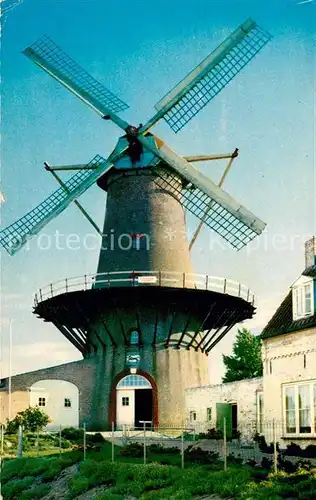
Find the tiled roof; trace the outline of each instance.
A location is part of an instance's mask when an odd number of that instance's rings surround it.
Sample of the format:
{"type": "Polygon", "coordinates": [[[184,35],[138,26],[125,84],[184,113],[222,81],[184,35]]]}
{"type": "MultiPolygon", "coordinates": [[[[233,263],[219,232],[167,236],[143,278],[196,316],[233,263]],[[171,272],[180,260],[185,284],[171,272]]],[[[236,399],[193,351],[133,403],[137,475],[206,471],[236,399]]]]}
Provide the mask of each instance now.
{"type": "Polygon", "coordinates": [[[303,275],[305,276],[316,277],[316,264],[313,265],[305,269],[302,274],[303,275]]]}
{"type": "Polygon", "coordinates": [[[292,291],[290,291],[277,310],[271,319],[263,330],[261,336],[262,339],[273,337],[284,334],[298,331],[315,326],[316,326],[316,312],[311,316],[305,318],[299,319],[294,321],[292,311],[292,291]]]}

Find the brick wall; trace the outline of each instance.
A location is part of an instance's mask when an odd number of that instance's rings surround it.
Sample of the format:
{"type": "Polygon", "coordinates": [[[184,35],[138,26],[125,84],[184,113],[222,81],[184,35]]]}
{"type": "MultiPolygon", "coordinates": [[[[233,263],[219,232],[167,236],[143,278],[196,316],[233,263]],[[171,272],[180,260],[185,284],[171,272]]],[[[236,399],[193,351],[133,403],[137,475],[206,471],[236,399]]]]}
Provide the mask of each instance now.
{"type": "Polygon", "coordinates": [[[196,422],[206,423],[207,413],[207,408],[211,408],[212,416],[212,420],[205,425],[208,428],[216,427],[216,403],[237,403],[237,421],[238,427],[252,431],[256,424],[257,418],[257,393],[263,389],[262,378],[255,378],[223,384],[209,385],[202,387],[187,389],[185,393],[186,408],[187,420],[191,411],[196,411],[196,422]]]}
{"type": "MultiPolygon", "coordinates": [[[[89,423],[92,411],[92,401],[91,394],[94,386],[95,368],[95,363],[93,359],[87,359],[56,366],[13,376],[11,380],[12,394],[12,408],[11,417],[13,418],[15,414],[29,406],[29,388],[36,382],[46,379],[52,379],[69,381],[79,388],[79,425],[83,425],[83,421],[89,423]]],[[[1,404],[1,410],[0,420],[3,424],[8,417],[9,408],[8,399],[8,379],[5,379],[5,387],[0,388],[1,404]]]]}

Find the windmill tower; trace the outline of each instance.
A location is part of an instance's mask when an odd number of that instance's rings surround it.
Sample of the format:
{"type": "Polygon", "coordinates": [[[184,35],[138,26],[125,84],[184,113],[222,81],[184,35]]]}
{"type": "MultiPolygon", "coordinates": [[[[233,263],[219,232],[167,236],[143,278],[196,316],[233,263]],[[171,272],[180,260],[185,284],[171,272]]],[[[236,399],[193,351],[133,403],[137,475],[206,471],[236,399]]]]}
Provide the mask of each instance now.
{"type": "MultiPolygon", "coordinates": [[[[24,51],[28,57],[98,113],[103,119],[112,121],[125,131],[107,160],[97,154],[88,164],[55,166],[45,163],[45,167],[56,179],[61,187],[30,212],[0,233],[0,242],[12,256],[73,201],[102,237],[97,274],[63,281],[40,290],[35,299],[34,313],[45,320],[52,322],[95,368],[94,386],[90,402],[89,429],[102,429],[114,422],[118,425],[128,423],[139,425],[140,421],[151,421],[156,425],[181,424],[183,417],[185,388],[208,384],[208,353],[235,324],[254,315],[254,297],[246,287],[226,279],[194,274],[191,262],[189,244],[186,238],[184,209],[191,211],[203,223],[215,231],[238,250],[263,231],[265,224],[193,166],[191,162],[215,157],[181,157],[149,130],[163,117],[176,133],[226,86],[269,40],[271,36],[248,19],[155,106],[157,113],[144,125],[132,126],[117,114],[128,107],[86,72],[46,36],[24,51]],[[107,193],[104,226],[101,231],[77,199],[96,182],[107,193]],[[60,179],[58,171],[78,170],[67,182],[60,179]],[[123,394],[129,383],[140,384],[131,397],[123,394]]],[[[237,152],[219,157],[235,158],[237,152]]]]}

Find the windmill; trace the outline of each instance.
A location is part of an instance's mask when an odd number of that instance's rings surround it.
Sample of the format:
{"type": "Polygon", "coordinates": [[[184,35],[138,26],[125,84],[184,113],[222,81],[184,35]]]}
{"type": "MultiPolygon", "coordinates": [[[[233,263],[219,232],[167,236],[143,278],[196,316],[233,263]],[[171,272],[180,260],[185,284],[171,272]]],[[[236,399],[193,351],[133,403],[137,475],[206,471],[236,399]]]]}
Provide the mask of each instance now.
{"type": "Polygon", "coordinates": [[[182,419],[184,388],[207,383],[207,354],[235,323],[252,316],[254,312],[253,297],[249,290],[226,279],[193,274],[188,245],[185,236],[184,208],[200,219],[198,231],[203,223],[216,232],[234,247],[240,249],[261,233],[265,226],[263,222],[192,165],[196,161],[225,157],[230,159],[229,166],[238,153],[182,158],[150,130],[162,119],[177,133],[228,84],[266,44],[272,37],[249,18],[162,99],[155,105],[156,113],[145,125],[132,125],[119,116],[128,106],[86,72],[48,37],[43,37],[25,50],[24,54],[89,106],[105,120],[110,120],[125,132],[107,159],[97,154],[88,164],[52,166],[45,162],[45,166],[61,186],[39,205],[0,233],[0,242],[12,256],[31,238],[35,236],[73,201],[102,237],[102,242],[97,273],[74,282],[68,279],[56,289],[52,285],[36,294],[34,313],[51,322],[81,351],[85,359],[94,359],[96,374],[92,400],[97,403],[89,413],[90,427],[101,427],[119,419],[115,391],[118,381],[132,369],[149,380],[152,392],[147,414],[139,415],[135,409],[135,422],[142,420],[165,422],[182,419]],[[103,230],[98,227],[77,199],[94,183],[107,192],[106,213],[103,230]],[[76,170],[75,174],[64,182],[57,173],[63,171],[76,170]]]}

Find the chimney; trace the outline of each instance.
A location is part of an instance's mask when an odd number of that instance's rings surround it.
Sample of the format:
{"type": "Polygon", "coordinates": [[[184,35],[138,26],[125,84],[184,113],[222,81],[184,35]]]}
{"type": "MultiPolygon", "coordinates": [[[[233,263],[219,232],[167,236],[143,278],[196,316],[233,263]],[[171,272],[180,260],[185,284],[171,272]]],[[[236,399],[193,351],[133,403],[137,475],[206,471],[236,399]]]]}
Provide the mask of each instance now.
{"type": "Polygon", "coordinates": [[[306,269],[314,265],[316,265],[316,238],[314,235],[313,237],[305,242],[305,269],[306,269]]]}

